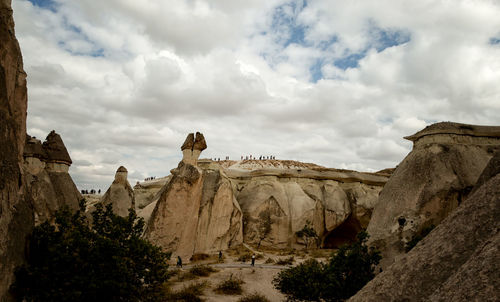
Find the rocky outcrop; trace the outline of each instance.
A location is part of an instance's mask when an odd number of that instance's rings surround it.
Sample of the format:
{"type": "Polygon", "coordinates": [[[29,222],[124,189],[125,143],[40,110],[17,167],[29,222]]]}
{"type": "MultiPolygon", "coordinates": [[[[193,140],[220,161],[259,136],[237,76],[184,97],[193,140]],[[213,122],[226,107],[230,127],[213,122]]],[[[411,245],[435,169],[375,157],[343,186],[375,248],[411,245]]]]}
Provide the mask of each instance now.
{"type": "Polygon", "coordinates": [[[500,301],[500,295],[500,221],[500,164],[500,152],[488,165],[481,182],[477,184],[472,194],[453,212],[415,247],[410,252],[397,259],[395,263],[378,275],[353,297],[348,301],[492,301],[500,301]]]}
{"type": "Polygon", "coordinates": [[[133,187],[135,199],[136,210],[139,212],[146,207],[152,203],[158,200],[160,194],[159,193],[161,189],[165,187],[165,185],[171,180],[171,175],[168,176],[147,180],[143,182],[139,182],[133,187]]]}
{"type": "Polygon", "coordinates": [[[123,217],[128,216],[130,208],[135,208],[135,203],[134,192],[127,179],[128,173],[127,169],[121,165],[117,170],[115,174],[115,179],[102,198],[101,203],[105,206],[112,203],[112,209],[115,214],[123,217]]]}
{"type": "Polygon", "coordinates": [[[378,199],[378,195],[387,180],[386,176],[373,173],[362,173],[353,171],[330,169],[316,166],[302,167],[300,162],[289,162],[285,164],[275,160],[255,160],[254,163],[249,162],[228,167],[225,172],[231,180],[236,197],[242,209],[244,217],[244,239],[246,243],[271,246],[280,248],[289,247],[299,247],[305,243],[294,235],[309,222],[315,230],[319,237],[319,244],[324,247],[337,247],[354,239],[357,233],[368,225],[372,210],[378,199]],[[260,230],[266,218],[271,224],[271,231],[267,234],[263,234],[260,230]],[[242,169],[241,166],[259,166],[263,168],[251,170],[242,169]]]}
{"type": "Polygon", "coordinates": [[[10,0],[0,0],[0,162],[0,288],[0,301],[10,301],[11,298],[8,293],[8,289],[13,279],[13,272],[15,267],[23,262],[26,240],[34,225],[33,214],[29,197],[25,195],[25,184],[22,172],[23,152],[26,134],[26,118],[27,100],[26,75],[23,69],[23,63],[20,49],[15,34],[10,0]]]}
{"type": "Polygon", "coordinates": [[[409,240],[423,229],[432,225],[437,225],[467,197],[482,171],[495,151],[500,149],[500,127],[476,126],[446,122],[430,125],[423,130],[406,138],[414,142],[413,149],[397,167],[382,191],[367,230],[370,235],[370,244],[377,246],[382,252],[382,267],[386,267],[391,264],[396,256],[404,252],[404,246],[409,240]]]}
{"type": "Polygon", "coordinates": [[[161,195],[152,213],[145,232],[145,237],[166,250],[172,251],[174,256],[178,255],[187,260],[195,253],[216,252],[242,242],[242,215],[241,210],[233,194],[231,183],[222,170],[218,169],[203,169],[193,164],[192,157],[185,161],[186,154],[185,158],[180,162],[178,167],[172,171],[172,178],[162,191],[161,195]]]}
{"type": "Polygon", "coordinates": [[[24,163],[23,167],[27,186],[28,193],[33,201],[35,220],[35,224],[37,225],[46,221],[52,221],[57,210],[66,205],[71,210],[76,211],[79,206],[79,202],[82,197],[68,172],[72,161],[60,136],[55,131],[51,131],[47,137],[43,144],[39,140],[34,137],[27,136],[23,155],[24,159],[24,163]]]}

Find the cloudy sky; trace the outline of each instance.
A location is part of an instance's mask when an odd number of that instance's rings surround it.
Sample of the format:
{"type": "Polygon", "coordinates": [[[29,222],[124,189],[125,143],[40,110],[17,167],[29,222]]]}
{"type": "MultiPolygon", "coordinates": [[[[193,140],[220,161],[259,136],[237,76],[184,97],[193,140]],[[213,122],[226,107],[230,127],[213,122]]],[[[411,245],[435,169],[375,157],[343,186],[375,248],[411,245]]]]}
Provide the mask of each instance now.
{"type": "Polygon", "coordinates": [[[190,0],[12,0],[17,34],[22,49],[29,90],[28,133],[42,139],[53,129],[60,133],[74,162],[69,171],[79,188],[108,188],[119,165],[127,166],[131,185],[147,176],[165,176],[181,159],[180,146],[188,132],[203,132],[209,145],[201,157],[229,157],[239,159],[242,154],[273,155],[280,159],[290,159],[311,162],[330,167],[372,171],[395,166],[410,150],[411,144],[402,138],[434,122],[449,121],[500,126],[500,2],[494,0],[474,1],[382,0],[372,1],[190,0]]]}

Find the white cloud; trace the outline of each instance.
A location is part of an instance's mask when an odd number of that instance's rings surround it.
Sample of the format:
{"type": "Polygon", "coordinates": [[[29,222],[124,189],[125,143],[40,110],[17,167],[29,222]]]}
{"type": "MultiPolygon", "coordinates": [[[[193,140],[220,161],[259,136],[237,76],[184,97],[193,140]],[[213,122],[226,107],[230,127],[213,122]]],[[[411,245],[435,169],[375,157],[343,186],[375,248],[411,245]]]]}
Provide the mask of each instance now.
{"type": "Polygon", "coordinates": [[[301,1],[234,1],[177,0],[164,2],[149,0],[68,1],[57,0],[53,11],[35,6],[25,0],[13,0],[17,35],[23,52],[29,92],[28,132],[42,139],[53,128],[61,134],[74,161],[71,172],[79,188],[99,187],[104,190],[111,182],[118,165],[127,166],[131,184],[142,177],[166,175],[181,159],[180,146],[187,133],[197,131],[205,133],[209,147],[202,156],[238,158],[242,155],[274,155],[279,158],[301,160],[333,167],[373,171],[396,165],[410,150],[412,144],[402,139],[432,122],[444,120],[482,124],[500,124],[500,116],[496,113],[500,108],[500,45],[490,43],[490,38],[498,37],[500,6],[490,1],[399,1],[353,2],[301,1]]]}

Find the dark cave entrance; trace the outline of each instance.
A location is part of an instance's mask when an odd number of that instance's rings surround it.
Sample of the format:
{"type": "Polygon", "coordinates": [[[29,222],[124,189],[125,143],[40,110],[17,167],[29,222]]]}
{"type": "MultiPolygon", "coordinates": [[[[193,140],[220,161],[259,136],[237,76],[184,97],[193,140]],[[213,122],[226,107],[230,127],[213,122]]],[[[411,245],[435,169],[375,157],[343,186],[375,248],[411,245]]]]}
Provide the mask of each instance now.
{"type": "Polygon", "coordinates": [[[358,232],[362,230],[362,228],[358,220],[350,215],[343,223],[333,230],[328,234],[326,236],[323,242],[323,248],[334,249],[338,248],[343,245],[352,243],[356,240],[356,236],[358,232]]]}

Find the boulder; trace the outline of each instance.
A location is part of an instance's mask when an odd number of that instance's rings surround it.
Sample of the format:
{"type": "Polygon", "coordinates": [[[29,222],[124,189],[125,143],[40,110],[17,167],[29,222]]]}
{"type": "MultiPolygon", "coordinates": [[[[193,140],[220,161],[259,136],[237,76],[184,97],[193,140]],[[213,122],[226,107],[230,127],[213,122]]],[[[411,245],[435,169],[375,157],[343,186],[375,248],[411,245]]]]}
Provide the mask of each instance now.
{"type": "Polygon", "coordinates": [[[135,199],[136,210],[139,212],[146,207],[152,203],[158,200],[160,190],[165,187],[165,185],[171,180],[171,175],[165,177],[161,177],[141,182],[137,182],[137,184],[133,187],[135,199]]]}
{"type": "Polygon", "coordinates": [[[369,243],[382,251],[382,257],[381,265],[385,268],[393,262],[395,257],[403,253],[405,244],[424,228],[438,224],[460,205],[469,194],[476,181],[495,151],[500,149],[500,127],[479,126],[445,122],[429,126],[413,135],[406,138],[414,142],[413,149],[398,166],[381,192],[380,196],[367,229],[370,236],[369,243]]]}
{"type": "Polygon", "coordinates": [[[498,165],[499,153],[485,170],[485,177],[479,182],[470,196],[464,201],[429,234],[407,253],[396,259],[394,263],[377,276],[355,295],[349,301],[479,301],[500,301],[500,232],[500,165],[498,165]]]}
{"type": "Polygon", "coordinates": [[[26,137],[26,120],[27,98],[26,75],[23,69],[23,61],[18,42],[15,36],[14,25],[10,0],[0,0],[0,161],[0,289],[0,301],[10,301],[14,299],[9,295],[8,289],[13,280],[14,267],[24,262],[25,249],[27,237],[34,225],[34,220],[31,202],[25,192],[26,186],[22,171],[23,153],[26,137]]]}
{"type": "Polygon", "coordinates": [[[129,210],[131,207],[135,208],[135,201],[134,192],[128,181],[128,172],[126,168],[121,165],[116,171],[114,180],[111,185],[102,197],[101,202],[104,206],[111,204],[112,206],[113,212],[117,215],[125,217],[129,215],[129,210]]]}

